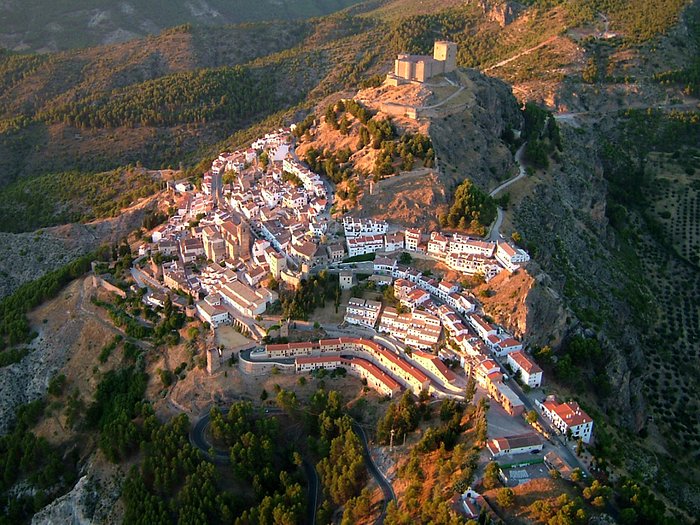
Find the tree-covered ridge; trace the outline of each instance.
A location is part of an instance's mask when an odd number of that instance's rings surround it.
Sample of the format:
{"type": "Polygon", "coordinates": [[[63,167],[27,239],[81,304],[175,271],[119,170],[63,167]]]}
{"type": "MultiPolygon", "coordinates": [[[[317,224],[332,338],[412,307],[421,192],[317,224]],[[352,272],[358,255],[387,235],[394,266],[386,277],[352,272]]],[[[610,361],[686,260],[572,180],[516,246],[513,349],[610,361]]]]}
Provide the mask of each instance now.
{"type": "Polygon", "coordinates": [[[107,93],[99,94],[46,112],[42,117],[50,122],[61,122],[79,127],[160,126],[182,123],[206,122],[219,119],[224,119],[239,123],[276,104],[276,90],[262,87],[274,85],[272,77],[264,73],[254,72],[247,68],[236,66],[174,74],[107,93]]]}
{"type": "Polygon", "coordinates": [[[190,26],[203,29],[231,24],[250,25],[264,21],[291,21],[326,15],[358,3],[358,0],[239,0],[233,3],[228,0],[208,0],[204,5],[180,0],[143,0],[137,3],[125,5],[101,0],[81,0],[64,3],[47,4],[38,0],[7,0],[0,9],[0,17],[3,21],[0,45],[12,48],[20,43],[32,50],[43,50],[54,48],[60,50],[101,45],[116,34],[140,36],[156,33],[164,28],[190,26]],[[51,31],[45,29],[53,23],[51,31]]]}
{"type": "Polygon", "coordinates": [[[159,191],[160,184],[151,173],[143,169],[128,168],[99,173],[72,172],[44,175],[30,179],[21,179],[8,186],[0,187],[0,202],[5,203],[0,209],[0,231],[20,232],[72,222],[86,222],[100,218],[115,217],[124,209],[140,198],[149,196],[159,191]]]}
{"type": "Polygon", "coordinates": [[[683,94],[696,97],[700,95],[700,59],[696,59],[693,64],[686,68],[659,73],[654,76],[654,79],[664,84],[669,84],[673,83],[682,85],[683,94]]]}
{"type": "Polygon", "coordinates": [[[558,159],[558,154],[563,148],[559,128],[553,114],[531,102],[527,102],[523,111],[524,123],[521,139],[525,141],[524,160],[536,168],[542,168],[546,169],[549,165],[550,156],[558,159]]]}
{"type": "Polygon", "coordinates": [[[519,50],[536,44],[548,37],[563,33],[569,28],[593,21],[606,14],[611,23],[611,30],[620,32],[627,44],[640,44],[668,31],[678,20],[683,10],[689,4],[687,0],[531,0],[523,2],[531,8],[528,17],[517,34],[513,34],[488,21],[478,6],[474,4],[447,9],[434,14],[410,16],[396,20],[388,37],[392,49],[398,52],[407,52],[421,54],[432,54],[435,39],[450,39],[458,44],[458,64],[467,67],[483,67],[514,54],[519,50]],[[554,17],[549,15],[559,12],[564,16],[554,17]]]}
{"type": "Polygon", "coordinates": [[[611,21],[611,30],[621,32],[627,42],[635,44],[647,41],[667,31],[677,22],[681,13],[689,4],[689,0],[565,0],[564,4],[574,21],[585,20],[591,20],[600,13],[608,15],[611,21]]]}
{"type": "Polygon", "coordinates": [[[116,462],[126,458],[137,448],[142,436],[142,429],[133,421],[137,416],[142,414],[142,403],[146,388],[148,376],[142,369],[140,365],[133,365],[128,367],[107,372],[100,382],[97,389],[94,402],[89,408],[86,415],[86,422],[89,428],[95,428],[99,433],[99,447],[111,461],[116,462]]]}
{"type": "MultiPolygon", "coordinates": [[[[36,69],[51,58],[46,55],[24,55],[16,54],[0,48],[0,92],[6,92],[13,88],[17,83],[23,80],[36,71],[36,69]]],[[[5,113],[6,108],[0,105],[0,114],[5,113]]]]}

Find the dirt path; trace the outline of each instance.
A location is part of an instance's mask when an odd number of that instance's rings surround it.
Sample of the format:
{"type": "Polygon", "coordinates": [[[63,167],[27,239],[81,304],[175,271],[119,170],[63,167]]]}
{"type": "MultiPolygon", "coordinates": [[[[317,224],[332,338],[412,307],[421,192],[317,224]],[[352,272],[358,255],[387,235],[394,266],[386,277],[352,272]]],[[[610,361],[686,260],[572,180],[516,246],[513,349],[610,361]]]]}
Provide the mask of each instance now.
{"type": "MultiPolygon", "coordinates": [[[[79,295],[76,306],[80,313],[85,316],[90,318],[116,334],[120,335],[125,339],[137,345],[143,349],[148,350],[152,348],[151,344],[141,340],[133,338],[127,335],[125,331],[117,327],[111,322],[107,320],[96,312],[88,309],[84,304],[86,284],[79,287],[79,295]]],[[[84,282],[87,283],[90,278],[89,276],[84,282]]],[[[91,286],[89,290],[93,290],[91,286]]]]}
{"type": "Polygon", "coordinates": [[[443,105],[460,94],[465,88],[464,86],[460,86],[458,90],[436,104],[426,106],[422,106],[415,108],[418,110],[428,110],[437,108],[443,105]]]}
{"type": "Polygon", "coordinates": [[[525,50],[513,56],[483,70],[481,71],[484,73],[503,66],[521,57],[539,49],[554,41],[558,36],[556,35],[551,37],[537,45],[531,48],[525,50]]]}

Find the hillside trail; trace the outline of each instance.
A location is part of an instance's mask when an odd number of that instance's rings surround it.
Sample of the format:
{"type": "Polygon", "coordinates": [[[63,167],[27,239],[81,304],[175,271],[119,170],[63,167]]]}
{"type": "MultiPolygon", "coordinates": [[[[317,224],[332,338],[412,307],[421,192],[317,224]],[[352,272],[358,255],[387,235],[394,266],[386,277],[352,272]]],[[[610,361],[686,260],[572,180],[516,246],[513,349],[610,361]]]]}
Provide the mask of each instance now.
{"type": "Polygon", "coordinates": [[[556,35],[545,40],[537,45],[522,51],[515,55],[509,58],[499,62],[481,71],[484,73],[503,66],[521,57],[539,49],[552,42],[559,37],[556,35]]]}

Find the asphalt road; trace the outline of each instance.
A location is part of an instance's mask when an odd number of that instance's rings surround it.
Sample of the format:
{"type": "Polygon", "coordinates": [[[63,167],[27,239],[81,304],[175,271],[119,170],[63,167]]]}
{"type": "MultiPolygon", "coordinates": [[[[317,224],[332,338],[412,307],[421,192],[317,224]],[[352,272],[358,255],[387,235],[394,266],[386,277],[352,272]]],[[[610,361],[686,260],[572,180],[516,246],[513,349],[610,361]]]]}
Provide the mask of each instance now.
{"type": "Polygon", "coordinates": [[[372,458],[369,450],[367,438],[364,430],[357,422],[353,421],[353,429],[360,439],[364,449],[364,457],[367,468],[369,472],[379,485],[383,493],[384,497],[382,511],[375,524],[379,525],[383,524],[386,516],[386,512],[389,502],[396,499],[395,493],[391,484],[379,469],[372,458]]]}
{"type": "Polygon", "coordinates": [[[494,197],[504,189],[518,180],[526,176],[527,172],[525,167],[522,163],[522,157],[524,152],[525,144],[522,144],[515,154],[514,158],[519,167],[519,171],[518,175],[507,180],[491,191],[489,194],[492,197],[494,197]]]}
{"type": "MultiPolygon", "coordinates": [[[[495,197],[500,192],[515,182],[525,177],[527,172],[522,162],[522,157],[525,145],[524,143],[516,152],[514,157],[519,169],[518,175],[505,181],[489,193],[490,197],[495,197]]],[[[500,240],[500,229],[503,219],[504,210],[498,206],[497,211],[497,216],[489,232],[487,239],[494,242],[500,240]]]]}
{"type": "Polygon", "coordinates": [[[209,455],[212,448],[211,444],[206,439],[204,435],[206,428],[209,424],[210,418],[210,414],[207,412],[192,428],[189,435],[191,444],[200,450],[203,454],[206,457],[213,462],[221,465],[230,463],[230,457],[227,451],[219,449],[213,449],[214,456],[209,455]]]}
{"type": "Polygon", "coordinates": [[[308,503],[307,510],[307,523],[314,525],[315,521],[320,489],[320,483],[318,475],[314,466],[304,458],[303,462],[303,466],[308,482],[307,488],[308,494],[307,499],[308,503]]]}

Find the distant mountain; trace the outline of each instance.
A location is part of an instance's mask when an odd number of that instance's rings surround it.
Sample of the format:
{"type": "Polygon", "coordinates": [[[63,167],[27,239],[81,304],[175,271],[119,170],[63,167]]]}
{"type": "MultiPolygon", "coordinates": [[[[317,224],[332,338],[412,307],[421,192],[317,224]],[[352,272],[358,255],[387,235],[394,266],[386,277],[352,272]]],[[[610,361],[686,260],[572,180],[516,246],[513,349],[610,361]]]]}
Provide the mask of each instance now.
{"type": "Polygon", "coordinates": [[[8,0],[0,3],[0,46],[11,50],[45,52],[116,43],[156,33],[173,26],[189,23],[207,25],[221,25],[272,20],[293,20],[325,15],[355,4],[359,0],[146,0],[113,2],[109,0],[81,0],[69,2],[55,2],[47,0],[8,0]]]}

